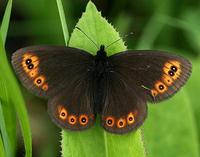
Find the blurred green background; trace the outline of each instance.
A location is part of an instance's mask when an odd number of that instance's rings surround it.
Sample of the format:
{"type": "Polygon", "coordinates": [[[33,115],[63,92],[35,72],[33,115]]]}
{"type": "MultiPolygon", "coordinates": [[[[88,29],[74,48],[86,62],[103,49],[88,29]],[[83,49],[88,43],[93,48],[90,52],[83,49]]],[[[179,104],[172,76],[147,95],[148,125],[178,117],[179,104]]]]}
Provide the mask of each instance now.
{"type": "MultiPolygon", "coordinates": [[[[157,157],[158,156],[166,157],[173,156],[180,157],[184,156],[195,157],[199,157],[200,127],[200,102],[199,98],[200,94],[200,60],[199,56],[200,52],[200,0],[164,0],[160,1],[156,0],[149,1],[145,0],[123,0],[119,1],[109,0],[98,0],[94,2],[97,7],[108,20],[120,33],[122,37],[133,31],[133,34],[124,39],[129,49],[160,49],[183,55],[191,60],[193,64],[193,73],[191,78],[186,86],[184,91],[173,98],[170,101],[163,104],[150,106],[149,111],[149,116],[143,128],[144,140],[147,156],[157,157]]],[[[9,59],[11,55],[15,50],[28,45],[53,44],[57,44],[64,45],[64,40],[57,7],[55,0],[15,0],[13,3],[12,13],[6,45],[7,54],[9,59]]],[[[53,124],[47,114],[46,109],[47,102],[36,97],[29,93],[26,89],[22,88],[23,93],[25,97],[31,124],[33,143],[33,157],[52,157],[59,156],[60,146],[60,129],[53,124]]],[[[63,0],[64,9],[70,34],[75,25],[83,12],[88,1],[80,0],[63,0]]],[[[19,138],[17,146],[17,156],[21,157],[24,153],[22,139],[19,131],[19,138]]],[[[0,0],[0,16],[2,20],[5,9],[6,1],[0,0]]]]}

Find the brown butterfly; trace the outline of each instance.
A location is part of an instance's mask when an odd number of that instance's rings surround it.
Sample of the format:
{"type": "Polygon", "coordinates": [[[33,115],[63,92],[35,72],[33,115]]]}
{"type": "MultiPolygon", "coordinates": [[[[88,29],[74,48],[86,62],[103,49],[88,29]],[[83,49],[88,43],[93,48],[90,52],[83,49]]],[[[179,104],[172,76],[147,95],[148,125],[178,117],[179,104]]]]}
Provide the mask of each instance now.
{"type": "Polygon", "coordinates": [[[108,57],[105,50],[105,46],[101,45],[95,56],[85,51],[76,48],[60,46],[35,46],[23,48],[16,51],[12,57],[12,63],[15,71],[24,86],[30,91],[40,97],[44,97],[48,99],[48,111],[54,123],[63,129],[76,130],[83,130],[89,128],[94,124],[97,114],[99,114],[102,127],[107,131],[118,134],[128,133],[142,125],[147,115],[147,102],[158,102],[167,99],[176,93],[186,82],[191,72],[191,63],[185,58],[159,51],[147,50],[130,50],[118,53],[108,57]]]}

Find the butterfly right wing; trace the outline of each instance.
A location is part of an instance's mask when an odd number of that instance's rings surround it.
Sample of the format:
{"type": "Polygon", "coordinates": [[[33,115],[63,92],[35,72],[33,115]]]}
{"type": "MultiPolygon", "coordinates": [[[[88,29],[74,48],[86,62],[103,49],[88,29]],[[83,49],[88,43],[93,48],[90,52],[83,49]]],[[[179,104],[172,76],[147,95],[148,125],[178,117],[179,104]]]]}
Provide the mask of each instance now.
{"type": "Polygon", "coordinates": [[[182,86],[186,83],[190,75],[192,70],[192,66],[189,60],[180,56],[174,55],[164,52],[153,50],[129,50],[110,56],[109,61],[111,62],[115,72],[121,75],[126,82],[128,82],[129,87],[133,88],[139,94],[146,100],[152,102],[159,102],[165,100],[170,97],[174,95],[176,92],[180,90],[182,86]]]}
{"type": "Polygon", "coordinates": [[[101,124],[104,129],[109,132],[117,134],[122,134],[127,133],[133,130],[135,130],[140,126],[142,125],[147,115],[147,108],[146,101],[139,96],[141,95],[138,95],[137,91],[129,87],[129,86],[125,80],[117,73],[113,71],[112,71],[108,73],[107,74],[104,79],[105,83],[104,92],[105,94],[103,100],[103,104],[101,114],[101,124]]]}

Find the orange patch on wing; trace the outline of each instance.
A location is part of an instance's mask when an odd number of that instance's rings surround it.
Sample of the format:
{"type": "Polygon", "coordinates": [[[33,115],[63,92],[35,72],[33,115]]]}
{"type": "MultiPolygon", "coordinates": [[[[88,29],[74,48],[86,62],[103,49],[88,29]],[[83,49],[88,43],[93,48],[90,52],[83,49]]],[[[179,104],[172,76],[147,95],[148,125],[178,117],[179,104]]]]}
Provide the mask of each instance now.
{"type": "Polygon", "coordinates": [[[61,105],[59,105],[58,108],[58,114],[60,119],[62,120],[66,120],[67,118],[67,112],[66,108],[61,105]]]}
{"type": "Polygon", "coordinates": [[[46,77],[42,75],[40,76],[36,78],[35,77],[34,84],[39,87],[43,84],[44,84],[46,78],[44,78],[46,77]]]}
{"type": "Polygon", "coordinates": [[[39,73],[39,69],[37,68],[35,68],[31,70],[28,74],[31,78],[35,78],[38,74],[39,73]]]}
{"type": "Polygon", "coordinates": [[[42,88],[45,92],[46,91],[48,90],[48,84],[47,83],[43,85],[42,88]]]}
{"type": "Polygon", "coordinates": [[[130,112],[127,117],[127,122],[129,125],[134,123],[135,122],[135,118],[133,113],[131,112],[130,112]]]}
{"type": "Polygon", "coordinates": [[[167,86],[163,83],[161,81],[157,81],[154,86],[155,86],[155,88],[159,93],[163,93],[167,91],[167,86]]]}
{"type": "Polygon", "coordinates": [[[75,115],[70,115],[68,118],[68,123],[72,125],[75,125],[77,121],[77,119],[75,115]]]}
{"type": "Polygon", "coordinates": [[[158,91],[154,89],[151,90],[151,95],[154,97],[158,95],[158,91]]]}
{"type": "Polygon", "coordinates": [[[39,59],[38,57],[33,55],[33,54],[27,52],[27,54],[26,52],[23,56],[22,62],[22,66],[23,70],[27,73],[30,73],[32,70],[36,71],[34,73],[34,75],[32,72],[30,76],[29,74],[30,77],[35,77],[36,73],[35,73],[37,71],[33,69],[35,69],[36,68],[38,70],[36,67],[39,65],[39,59]],[[31,64],[32,68],[30,69],[29,67],[31,64]],[[30,63],[27,63],[27,61],[28,59],[30,63]],[[35,76],[32,76],[33,75],[35,76]]]}
{"type": "Polygon", "coordinates": [[[89,122],[89,119],[87,115],[84,114],[80,116],[79,119],[79,123],[84,126],[85,125],[89,122]]]}
{"type": "Polygon", "coordinates": [[[31,58],[33,55],[34,54],[32,54],[28,52],[24,54],[23,57],[23,61],[24,61],[31,58]]]}
{"type": "Polygon", "coordinates": [[[107,126],[111,127],[114,126],[115,122],[115,121],[114,117],[110,116],[108,116],[105,121],[107,126]]]}
{"type": "Polygon", "coordinates": [[[172,61],[168,61],[175,66],[179,69],[180,69],[180,67],[181,63],[179,61],[171,60],[172,61]]]}
{"type": "Polygon", "coordinates": [[[126,125],[126,120],[124,118],[120,118],[117,122],[117,127],[120,128],[124,128],[126,125]]]}
{"type": "Polygon", "coordinates": [[[176,71],[174,76],[171,77],[175,80],[177,79],[181,76],[180,75],[181,70],[179,68],[177,72],[176,71]]]}
{"type": "Polygon", "coordinates": [[[181,65],[180,67],[181,63],[178,61],[172,60],[168,60],[170,61],[167,61],[164,65],[163,69],[164,73],[170,77],[174,80],[178,79],[181,73],[181,65]]]}
{"type": "Polygon", "coordinates": [[[165,74],[162,76],[162,81],[167,85],[169,86],[172,85],[173,81],[173,79],[171,79],[171,77],[165,74]]]}
{"type": "Polygon", "coordinates": [[[168,73],[170,69],[165,66],[163,68],[164,73],[168,75],[170,75],[168,73]]]}

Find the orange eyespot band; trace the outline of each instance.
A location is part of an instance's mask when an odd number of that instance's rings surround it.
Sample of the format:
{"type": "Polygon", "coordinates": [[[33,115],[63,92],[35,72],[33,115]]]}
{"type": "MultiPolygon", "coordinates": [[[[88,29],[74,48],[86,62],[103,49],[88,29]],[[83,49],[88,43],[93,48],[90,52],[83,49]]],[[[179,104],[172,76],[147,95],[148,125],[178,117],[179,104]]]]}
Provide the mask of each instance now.
{"type": "Polygon", "coordinates": [[[117,127],[120,128],[124,128],[126,125],[126,120],[124,118],[120,118],[117,122],[117,127]]]}
{"type": "Polygon", "coordinates": [[[169,61],[165,63],[163,69],[164,73],[170,77],[174,80],[178,79],[180,75],[181,71],[181,65],[180,67],[181,63],[180,62],[173,60],[169,60],[169,61]]]}
{"type": "Polygon", "coordinates": [[[31,70],[28,74],[31,78],[33,78],[37,76],[38,74],[38,70],[39,72],[38,68],[35,68],[31,70]]]}
{"type": "Polygon", "coordinates": [[[58,114],[60,119],[62,120],[66,120],[67,118],[67,110],[61,105],[59,106],[58,107],[58,114]]]}
{"type": "Polygon", "coordinates": [[[163,83],[161,81],[157,81],[155,84],[155,89],[160,93],[165,93],[163,92],[167,91],[167,86],[163,83]]]}
{"type": "Polygon", "coordinates": [[[48,90],[48,84],[47,83],[43,85],[42,88],[45,92],[46,91],[48,90]]]}
{"type": "Polygon", "coordinates": [[[68,123],[72,125],[75,125],[77,121],[77,119],[75,115],[69,115],[68,119],[68,123]]]}
{"type": "MultiPolygon", "coordinates": [[[[23,70],[27,73],[28,73],[34,69],[37,68],[38,64],[39,66],[39,58],[36,56],[32,55],[32,54],[27,52],[27,53],[23,55],[22,64],[23,70]]],[[[29,74],[30,78],[32,75],[33,74],[29,74]]]]}
{"type": "Polygon", "coordinates": [[[166,75],[165,73],[162,77],[162,81],[167,85],[169,86],[173,84],[173,81],[170,76],[166,75]]]}
{"type": "Polygon", "coordinates": [[[130,112],[127,117],[127,122],[129,125],[134,123],[135,122],[135,118],[133,113],[131,112],[130,112]]]}
{"type": "Polygon", "coordinates": [[[115,121],[114,118],[115,117],[110,116],[108,118],[107,116],[105,123],[106,121],[106,125],[110,127],[114,126],[115,121]]]}
{"type": "Polygon", "coordinates": [[[89,120],[88,116],[84,114],[80,116],[79,119],[79,123],[84,126],[84,125],[88,124],[89,120]]]}
{"type": "Polygon", "coordinates": [[[45,77],[42,75],[38,77],[34,80],[34,84],[39,87],[45,82],[45,77]]]}
{"type": "Polygon", "coordinates": [[[158,91],[154,89],[152,90],[151,91],[151,95],[154,97],[158,95],[158,91]]]}

